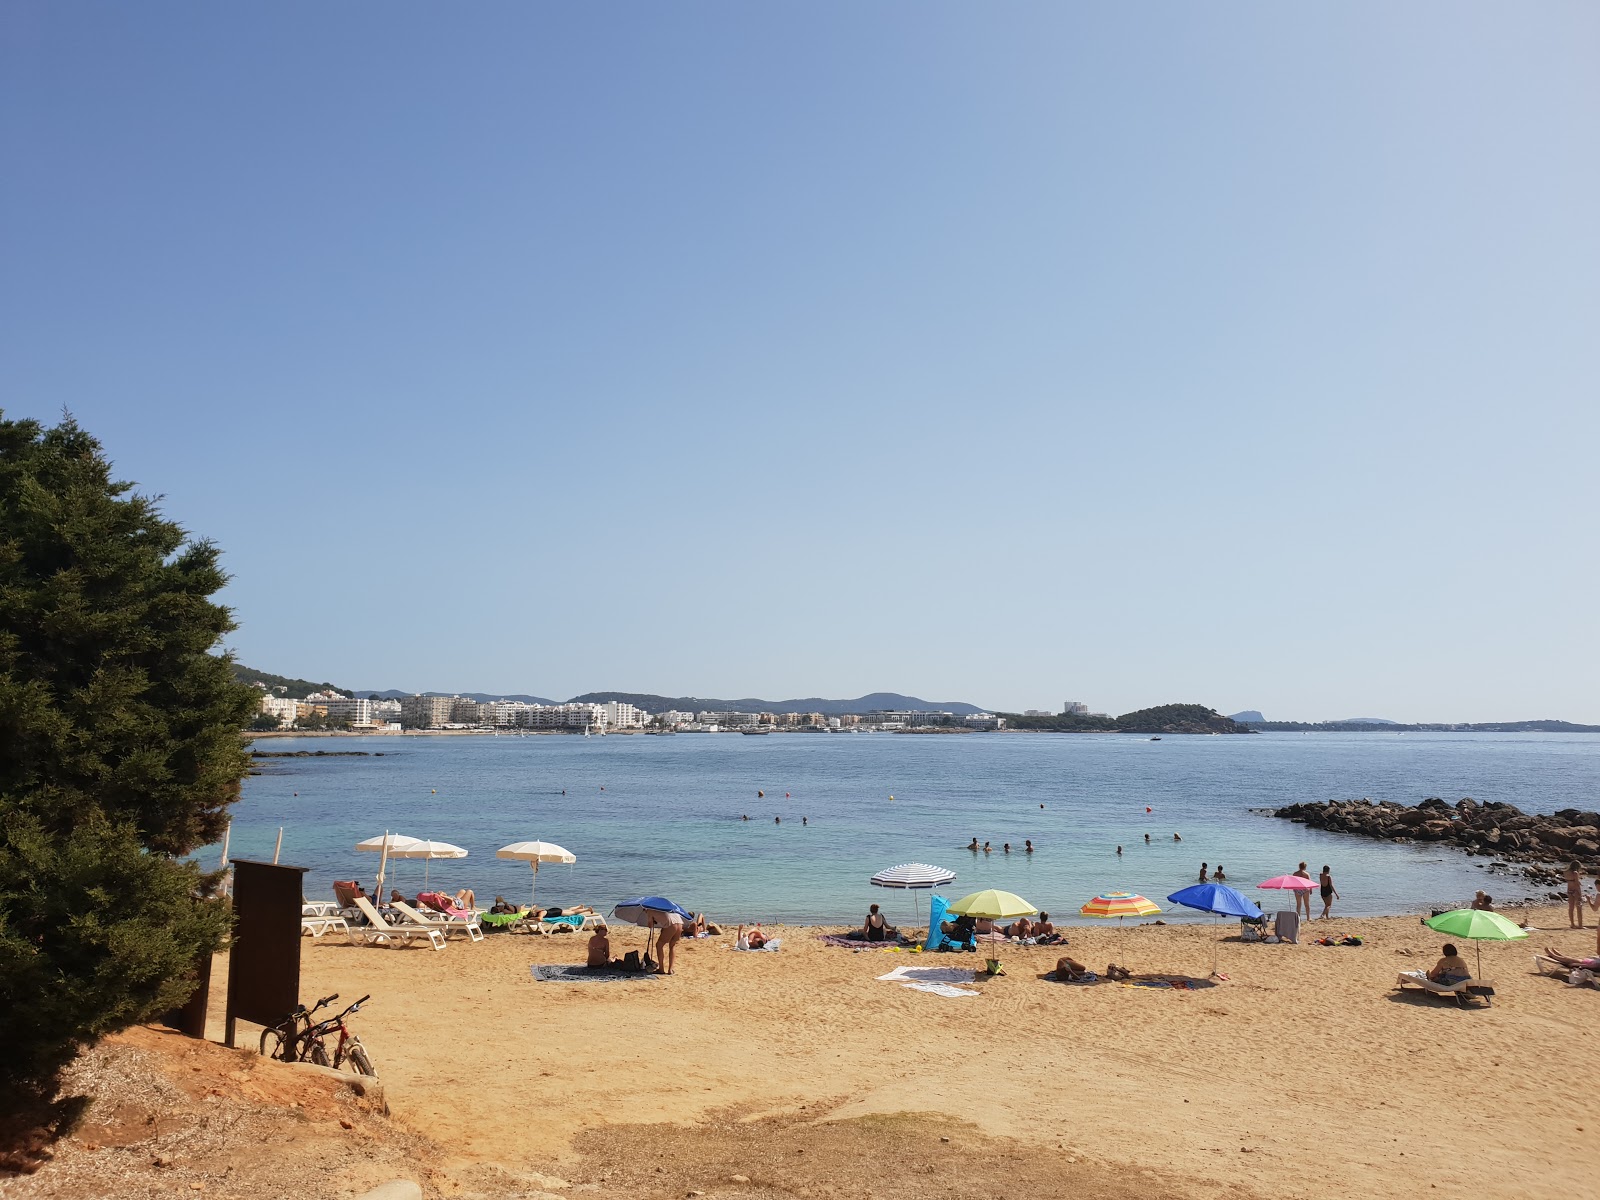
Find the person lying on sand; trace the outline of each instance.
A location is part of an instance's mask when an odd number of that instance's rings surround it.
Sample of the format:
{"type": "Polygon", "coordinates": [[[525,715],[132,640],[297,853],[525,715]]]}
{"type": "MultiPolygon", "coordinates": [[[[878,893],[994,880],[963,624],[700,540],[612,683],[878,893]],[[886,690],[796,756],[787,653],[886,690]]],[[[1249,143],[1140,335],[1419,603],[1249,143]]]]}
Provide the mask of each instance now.
{"type": "Polygon", "coordinates": [[[1007,937],[1024,938],[1035,936],[1033,925],[1026,916],[1021,916],[1003,931],[1007,937]]]}
{"type": "Polygon", "coordinates": [[[608,932],[603,926],[595,930],[588,942],[586,967],[591,970],[609,967],[611,958],[611,945],[609,941],[608,932]]]}
{"type": "Polygon", "coordinates": [[[1126,980],[1131,978],[1133,974],[1132,969],[1111,962],[1106,968],[1105,977],[1111,980],[1126,980]]]}
{"type": "Polygon", "coordinates": [[[954,921],[947,921],[941,922],[941,930],[946,936],[959,941],[969,940],[976,930],[977,920],[971,916],[961,915],[954,921]]]}
{"type": "Polygon", "coordinates": [[[1058,981],[1073,981],[1082,980],[1090,973],[1087,967],[1068,956],[1064,956],[1058,959],[1055,971],[1055,976],[1058,981]]]}
{"type": "Polygon", "coordinates": [[[742,948],[750,950],[759,950],[764,947],[769,939],[761,930],[759,924],[753,926],[749,934],[745,934],[745,927],[741,924],[738,928],[736,944],[742,948]]]}

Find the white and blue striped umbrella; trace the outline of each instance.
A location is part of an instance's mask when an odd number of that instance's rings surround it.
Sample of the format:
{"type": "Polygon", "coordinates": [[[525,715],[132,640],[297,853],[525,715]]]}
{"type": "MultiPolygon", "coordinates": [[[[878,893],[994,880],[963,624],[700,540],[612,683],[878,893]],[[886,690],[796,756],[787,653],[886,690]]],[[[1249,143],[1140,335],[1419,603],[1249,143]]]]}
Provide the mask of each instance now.
{"type": "MultiPolygon", "coordinates": [[[[884,870],[872,876],[869,882],[874,886],[896,889],[917,890],[927,890],[952,882],[955,878],[955,872],[941,867],[923,863],[906,863],[884,870]]],[[[920,925],[920,914],[914,899],[914,920],[920,925]]]]}
{"type": "Polygon", "coordinates": [[[882,871],[871,877],[870,883],[875,886],[900,889],[930,889],[954,881],[956,872],[940,867],[922,863],[906,863],[882,871]]]}

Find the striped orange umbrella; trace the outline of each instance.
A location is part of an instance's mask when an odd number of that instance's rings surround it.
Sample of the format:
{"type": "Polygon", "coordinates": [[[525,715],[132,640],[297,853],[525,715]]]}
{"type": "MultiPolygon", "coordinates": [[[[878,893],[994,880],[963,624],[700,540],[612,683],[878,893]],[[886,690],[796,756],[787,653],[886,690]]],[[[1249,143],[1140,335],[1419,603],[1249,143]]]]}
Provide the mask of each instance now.
{"type": "Polygon", "coordinates": [[[1098,895],[1080,907],[1080,913],[1085,916],[1100,918],[1120,918],[1152,915],[1162,912],[1159,906],[1143,896],[1123,891],[1118,891],[1098,895]]]}

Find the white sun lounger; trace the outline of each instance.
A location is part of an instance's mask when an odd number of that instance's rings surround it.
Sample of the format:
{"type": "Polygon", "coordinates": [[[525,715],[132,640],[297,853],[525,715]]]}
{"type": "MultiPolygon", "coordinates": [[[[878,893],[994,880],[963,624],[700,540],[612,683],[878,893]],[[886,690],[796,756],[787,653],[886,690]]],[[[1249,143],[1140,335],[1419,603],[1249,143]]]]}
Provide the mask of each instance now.
{"type": "Polygon", "coordinates": [[[1450,984],[1443,984],[1430,980],[1424,971],[1409,971],[1399,973],[1396,988],[1417,987],[1436,995],[1450,996],[1462,1004],[1475,994],[1484,999],[1486,1004],[1492,1004],[1494,985],[1489,981],[1469,978],[1450,984]]]}
{"type": "Polygon", "coordinates": [[[351,929],[352,934],[362,938],[369,944],[394,944],[409,945],[412,940],[419,937],[425,937],[435,951],[446,949],[445,935],[436,928],[413,925],[390,925],[372,904],[369,898],[361,896],[355,898],[355,905],[368,920],[370,926],[356,926],[351,929]]]}
{"type": "Polygon", "coordinates": [[[456,918],[444,913],[426,914],[405,901],[393,900],[390,905],[402,914],[413,924],[438,930],[447,935],[453,931],[464,931],[471,941],[483,941],[484,936],[476,917],[456,918]]]}
{"type": "Polygon", "coordinates": [[[332,916],[303,916],[301,920],[302,935],[309,935],[314,939],[319,938],[330,930],[339,930],[345,933],[347,940],[354,944],[356,939],[345,918],[333,914],[332,916]]]}

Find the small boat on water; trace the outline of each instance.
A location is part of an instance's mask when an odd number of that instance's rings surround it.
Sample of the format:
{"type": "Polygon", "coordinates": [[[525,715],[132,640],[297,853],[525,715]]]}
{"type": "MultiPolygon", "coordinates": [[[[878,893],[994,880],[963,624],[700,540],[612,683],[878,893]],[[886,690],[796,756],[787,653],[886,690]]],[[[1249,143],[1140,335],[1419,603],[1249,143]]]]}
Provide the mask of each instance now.
{"type": "Polygon", "coordinates": [[[766,728],[750,728],[739,731],[746,736],[763,736],[769,734],[770,730],[766,728]]]}

